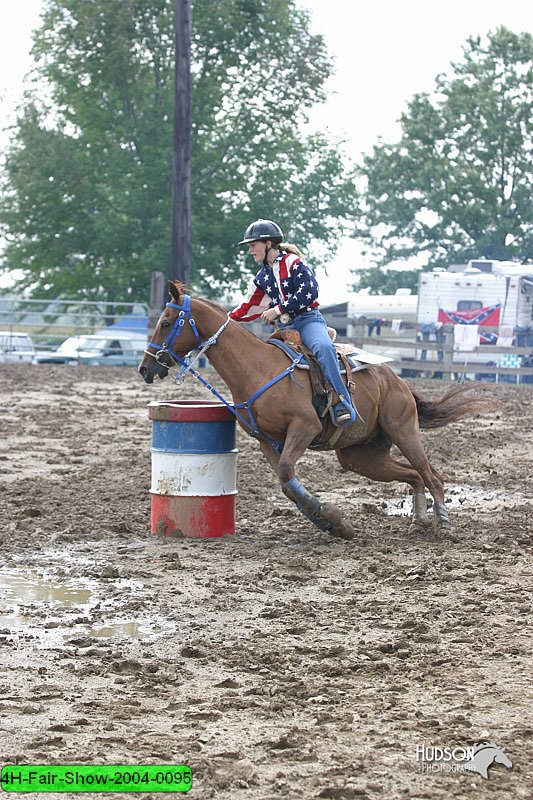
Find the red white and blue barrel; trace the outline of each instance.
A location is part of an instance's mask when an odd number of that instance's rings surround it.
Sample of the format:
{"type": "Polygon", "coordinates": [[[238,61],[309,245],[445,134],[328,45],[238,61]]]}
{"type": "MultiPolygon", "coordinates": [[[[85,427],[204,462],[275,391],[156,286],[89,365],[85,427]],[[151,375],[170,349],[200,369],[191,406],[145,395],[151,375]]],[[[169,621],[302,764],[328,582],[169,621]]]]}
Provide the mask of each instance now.
{"type": "Polygon", "coordinates": [[[151,402],[148,407],[148,416],[152,421],[151,533],[191,537],[218,537],[235,533],[236,462],[235,431],[235,417],[224,404],[196,401],[151,402]]]}

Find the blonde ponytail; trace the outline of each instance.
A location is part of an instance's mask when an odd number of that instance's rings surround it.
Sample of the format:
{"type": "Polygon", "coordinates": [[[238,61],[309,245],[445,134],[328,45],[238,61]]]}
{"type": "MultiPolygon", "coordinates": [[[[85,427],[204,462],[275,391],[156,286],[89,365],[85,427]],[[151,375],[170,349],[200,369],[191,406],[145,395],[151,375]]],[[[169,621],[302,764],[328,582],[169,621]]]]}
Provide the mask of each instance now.
{"type": "Polygon", "coordinates": [[[303,259],[303,255],[297,246],[293,244],[289,243],[283,243],[283,242],[278,245],[279,249],[295,255],[302,259],[303,259]]]}

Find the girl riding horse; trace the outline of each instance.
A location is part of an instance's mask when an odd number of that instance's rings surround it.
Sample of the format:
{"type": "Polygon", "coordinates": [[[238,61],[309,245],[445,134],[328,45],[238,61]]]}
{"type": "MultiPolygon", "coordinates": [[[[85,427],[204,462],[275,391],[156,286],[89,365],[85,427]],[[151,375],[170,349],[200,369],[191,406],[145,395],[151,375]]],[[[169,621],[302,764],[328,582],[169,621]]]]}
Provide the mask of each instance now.
{"type": "Polygon", "coordinates": [[[230,318],[238,322],[250,322],[260,317],[264,322],[273,324],[277,322],[280,329],[295,328],[300,334],[303,344],[311,350],[321,365],[326,378],[340,399],[332,408],[334,425],[343,427],[354,422],[357,417],[350,396],[340,374],[336,350],[329,336],[326,323],[318,308],[318,283],[312,270],[304,264],[300,251],[293,245],[282,243],[283,233],[277,224],[269,220],[259,219],[249,225],[239,245],[248,245],[248,251],[261,267],[251,282],[247,298],[229,314],[230,318]]]}

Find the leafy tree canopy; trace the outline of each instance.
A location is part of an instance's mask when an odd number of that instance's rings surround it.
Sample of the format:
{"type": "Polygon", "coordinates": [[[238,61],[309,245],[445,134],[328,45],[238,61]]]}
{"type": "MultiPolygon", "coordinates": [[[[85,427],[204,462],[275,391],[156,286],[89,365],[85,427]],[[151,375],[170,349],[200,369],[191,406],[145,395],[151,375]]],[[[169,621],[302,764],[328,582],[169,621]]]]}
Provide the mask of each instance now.
{"type": "Polygon", "coordinates": [[[529,33],[517,34],[501,27],[482,41],[479,37],[467,39],[463,62],[454,64],[452,77],[438,76],[435,95],[416,94],[401,118],[402,135],[398,144],[379,143],[365,160],[361,171],[367,183],[365,205],[356,236],[365,239],[380,264],[426,252],[430,266],[442,266],[479,257],[527,262],[533,259],[531,186],[533,175],[531,124],[533,73],[533,38],[529,33]]]}
{"type": "MultiPolygon", "coordinates": [[[[34,40],[35,90],[26,97],[6,160],[0,223],[7,242],[5,268],[24,271],[21,286],[32,287],[35,295],[140,300],[148,298],[151,270],[168,272],[170,263],[173,112],[173,0],[45,0],[45,15],[34,40]]],[[[324,85],[332,70],[322,37],[309,34],[307,13],[292,0],[194,0],[192,55],[192,286],[211,294],[246,281],[244,256],[233,247],[250,221],[258,217],[273,217],[293,240],[304,247],[314,238],[328,241],[332,253],[345,216],[354,214],[355,189],[338,149],[319,135],[305,134],[308,108],[324,99],[324,85]]]]}

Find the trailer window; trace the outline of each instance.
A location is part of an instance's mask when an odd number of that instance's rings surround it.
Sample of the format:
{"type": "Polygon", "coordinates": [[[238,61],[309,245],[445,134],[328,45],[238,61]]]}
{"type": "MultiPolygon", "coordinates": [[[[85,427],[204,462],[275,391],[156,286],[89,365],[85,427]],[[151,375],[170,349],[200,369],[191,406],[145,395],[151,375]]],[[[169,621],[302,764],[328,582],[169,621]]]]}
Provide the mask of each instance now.
{"type": "Polygon", "coordinates": [[[457,311],[466,311],[475,310],[483,307],[482,302],[477,300],[460,300],[457,304],[457,311]]]}

